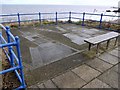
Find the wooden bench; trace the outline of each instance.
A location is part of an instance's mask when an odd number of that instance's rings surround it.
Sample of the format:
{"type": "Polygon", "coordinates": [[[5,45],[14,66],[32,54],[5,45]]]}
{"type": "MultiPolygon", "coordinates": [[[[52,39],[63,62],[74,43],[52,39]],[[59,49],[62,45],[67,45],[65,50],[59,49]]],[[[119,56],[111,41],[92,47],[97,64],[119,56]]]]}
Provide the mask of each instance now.
{"type": "Polygon", "coordinates": [[[110,32],[108,33],[94,37],[87,39],[83,40],[88,43],[89,43],[89,46],[88,50],[90,50],[91,49],[91,45],[97,45],[97,49],[96,53],[98,53],[98,51],[100,43],[107,41],[107,45],[106,48],[108,49],[109,44],[110,40],[116,38],[114,46],[115,45],[116,45],[119,35],[119,33],[115,32],[110,32]]]}

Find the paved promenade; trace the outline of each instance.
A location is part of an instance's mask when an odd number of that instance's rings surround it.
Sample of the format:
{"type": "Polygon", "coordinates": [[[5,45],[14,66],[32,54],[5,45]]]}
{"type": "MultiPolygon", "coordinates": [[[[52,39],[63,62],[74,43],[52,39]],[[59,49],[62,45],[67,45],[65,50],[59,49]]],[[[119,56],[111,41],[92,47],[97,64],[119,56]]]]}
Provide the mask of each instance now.
{"type": "Polygon", "coordinates": [[[119,77],[120,73],[120,69],[118,69],[119,64],[120,66],[120,61],[119,59],[120,57],[118,53],[120,53],[120,50],[118,50],[119,47],[112,50],[108,51],[104,53],[92,60],[89,60],[85,62],[81,65],[73,69],[69,70],[66,72],[60,75],[50,79],[44,82],[33,85],[28,88],[82,88],[112,88],[110,89],[118,88],[120,84],[120,80],[119,77]]]}
{"type": "Polygon", "coordinates": [[[120,48],[120,47],[114,46],[115,39],[110,40],[110,44],[108,49],[106,49],[106,43],[108,42],[101,43],[100,47],[99,48],[99,53],[100,54],[96,55],[96,46],[92,46],[91,51],[88,51],[88,44],[84,42],[84,39],[93,37],[104,34],[109,32],[111,31],[85,27],[78,25],[73,24],[69,24],[64,24],[52,25],[30,26],[29,27],[25,26],[21,27],[20,30],[16,29],[11,30],[14,35],[18,35],[20,37],[20,41],[22,58],[24,69],[25,78],[27,85],[28,88],[57,88],[55,89],[62,88],[81,88],[79,89],[86,88],[116,88],[120,87],[118,86],[120,81],[118,81],[118,77],[120,73],[118,67],[120,61],[119,60],[120,57],[118,48],[120,48]]]}

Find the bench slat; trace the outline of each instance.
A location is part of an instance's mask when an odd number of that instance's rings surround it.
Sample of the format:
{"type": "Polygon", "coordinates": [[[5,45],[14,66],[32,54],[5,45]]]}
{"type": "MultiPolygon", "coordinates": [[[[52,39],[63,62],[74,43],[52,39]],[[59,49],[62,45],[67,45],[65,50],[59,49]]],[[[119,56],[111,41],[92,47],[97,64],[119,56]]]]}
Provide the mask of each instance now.
{"type": "Polygon", "coordinates": [[[84,40],[85,42],[93,44],[97,44],[108,40],[114,38],[118,37],[119,35],[119,33],[115,32],[110,32],[108,33],[94,37],[87,39],[84,40]]]}

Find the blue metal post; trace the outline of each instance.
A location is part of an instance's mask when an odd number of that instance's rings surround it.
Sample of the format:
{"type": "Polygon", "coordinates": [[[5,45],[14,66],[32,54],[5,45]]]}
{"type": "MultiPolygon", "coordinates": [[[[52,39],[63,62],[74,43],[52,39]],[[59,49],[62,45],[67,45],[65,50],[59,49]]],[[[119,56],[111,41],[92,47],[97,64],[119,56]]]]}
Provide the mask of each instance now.
{"type": "Polygon", "coordinates": [[[71,12],[69,12],[69,21],[67,22],[71,23],[71,12]]]}
{"type": "Polygon", "coordinates": [[[58,24],[57,15],[57,11],[56,14],[56,26],[58,24]]]}
{"type": "Polygon", "coordinates": [[[18,14],[18,24],[20,28],[20,14],[18,12],[17,16],[18,14]]]}
{"type": "MultiPolygon", "coordinates": [[[[10,63],[13,68],[14,65],[14,58],[12,54],[12,46],[8,46],[8,49],[10,57],[10,63]]],[[[10,27],[7,26],[6,29],[6,31],[8,43],[11,43],[11,39],[9,34],[10,30],[10,27]]]]}
{"type": "Polygon", "coordinates": [[[22,85],[25,89],[26,86],[24,78],[23,68],[22,61],[20,48],[20,43],[18,35],[17,37],[16,35],[15,39],[17,43],[16,47],[18,55],[19,62],[20,70],[20,75],[22,80],[21,87],[22,85]]]}
{"type": "Polygon", "coordinates": [[[41,13],[39,11],[39,21],[41,25],[41,13]]]}
{"type": "Polygon", "coordinates": [[[103,12],[101,15],[99,26],[99,28],[102,28],[102,24],[103,12]]]}
{"type": "Polygon", "coordinates": [[[1,40],[2,33],[0,31],[0,44],[2,44],[2,38],[1,40]]]}
{"type": "Polygon", "coordinates": [[[85,11],[83,14],[82,26],[84,26],[84,22],[85,16],[85,11]]]}

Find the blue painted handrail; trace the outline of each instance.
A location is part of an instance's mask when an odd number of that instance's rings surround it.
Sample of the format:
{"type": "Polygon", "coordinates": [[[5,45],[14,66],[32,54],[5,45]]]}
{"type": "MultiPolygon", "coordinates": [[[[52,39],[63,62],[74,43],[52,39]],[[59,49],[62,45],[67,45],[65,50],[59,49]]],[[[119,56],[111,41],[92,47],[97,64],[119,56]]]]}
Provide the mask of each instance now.
{"type": "Polygon", "coordinates": [[[114,24],[119,25],[120,25],[119,23],[108,22],[104,21],[103,20],[103,17],[108,17],[119,18],[120,16],[112,15],[105,15],[101,14],[89,13],[83,12],[85,13],[77,12],[58,12],[52,13],[54,12],[50,13],[51,12],[45,13],[40,12],[36,13],[32,13],[20,14],[21,13],[14,14],[4,15],[0,15],[0,17],[4,18],[5,17],[6,19],[7,15],[9,18],[9,16],[13,17],[11,16],[15,17],[16,15],[17,19],[13,21],[4,21],[1,23],[18,23],[19,28],[21,24],[21,22],[35,21],[39,21],[41,25],[41,21],[44,20],[52,20],[56,22],[55,24],[59,23],[58,22],[58,20],[63,19],[68,19],[69,23],[70,21],[71,23],[72,19],[81,20],[82,21],[81,25],[83,26],[88,25],[84,22],[87,20],[90,20],[94,22],[99,22],[99,25],[96,27],[101,28],[103,28],[102,25],[103,22],[106,23],[114,24]],[[24,20],[23,18],[23,21],[21,17],[26,16],[31,16],[29,15],[35,16],[33,15],[37,16],[36,19],[32,18],[34,19],[24,20]],[[90,16],[88,15],[93,16],[98,16],[98,19],[96,20],[87,19],[86,16],[90,16]],[[44,15],[54,15],[51,17],[45,17],[43,18],[44,15]],[[59,17],[59,15],[62,15],[62,17],[59,17]],[[80,15],[76,17],[76,16],[73,15],[80,15]],[[63,14],[65,15],[67,16],[63,16],[63,14]]]}
{"type": "Polygon", "coordinates": [[[21,56],[20,48],[20,44],[19,37],[17,36],[14,37],[10,31],[10,29],[7,25],[7,27],[4,27],[1,23],[0,25],[6,32],[7,37],[7,41],[5,40],[1,33],[0,34],[0,38],[1,42],[0,40],[1,44],[0,42],[0,48],[2,48],[6,55],[10,63],[11,67],[5,70],[1,71],[0,70],[0,75],[13,71],[14,71],[17,77],[21,84],[17,89],[16,87],[16,90],[23,89],[27,88],[26,87],[26,86],[24,78],[23,68],[21,56]],[[13,50],[13,46],[15,46],[16,47],[17,55],[15,54],[13,50]],[[4,47],[8,47],[8,51],[5,50],[4,47]],[[15,61],[16,59],[16,63],[15,65],[15,61]],[[19,73],[18,71],[19,69],[19,73]]]}

